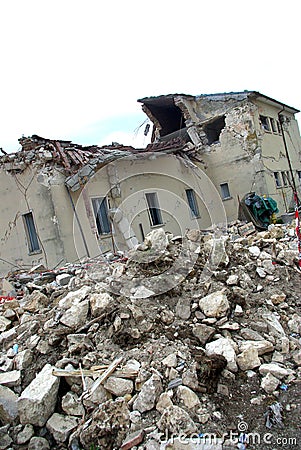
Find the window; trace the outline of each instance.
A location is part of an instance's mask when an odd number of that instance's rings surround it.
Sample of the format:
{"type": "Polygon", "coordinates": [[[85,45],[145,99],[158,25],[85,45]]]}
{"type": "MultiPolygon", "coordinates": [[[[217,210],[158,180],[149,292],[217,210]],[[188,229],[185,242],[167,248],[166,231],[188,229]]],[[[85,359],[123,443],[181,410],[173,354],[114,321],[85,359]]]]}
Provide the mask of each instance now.
{"type": "Polygon", "coordinates": [[[276,184],[277,189],[278,188],[282,186],[280,175],[280,173],[278,172],[274,172],[274,176],[276,184]]]}
{"type": "Polygon", "coordinates": [[[274,118],[270,118],[270,122],[273,133],[277,133],[276,123],[274,118]]]}
{"type": "Polygon", "coordinates": [[[151,226],[155,226],[158,225],[163,224],[161,212],[159,206],[157,195],[157,193],[147,193],[145,194],[148,207],[149,214],[151,226]]]}
{"type": "Polygon", "coordinates": [[[297,174],[299,182],[300,187],[301,189],[301,171],[297,171],[297,174]]]}
{"type": "Polygon", "coordinates": [[[268,117],[260,115],[260,117],[261,127],[266,131],[271,131],[268,117]]]}
{"type": "Polygon", "coordinates": [[[222,116],[206,125],[205,130],[208,142],[208,146],[219,141],[220,136],[221,132],[225,126],[225,116],[222,116]]]}
{"type": "Polygon", "coordinates": [[[23,219],[27,241],[28,247],[29,249],[29,253],[38,252],[40,251],[40,248],[39,241],[34,222],[32,212],[30,212],[23,215],[23,219]]]}
{"type": "Polygon", "coordinates": [[[228,183],[223,183],[221,184],[220,185],[222,198],[223,200],[231,198],[229,187],[228,183]]]}
{"type": "Polygon", "coordinates": [[[281,130],[281,126],[279,121],[277,119],[277,125],[278,133],[281,134],[282,134],[281,130]]]}
{"type": "Polygon", "coordinates": [[[105,197],[101,197],[99,198],[92,198],[92,204],[96,222],[97,228],[99,234],[107,234],[111,233],[111,229],[108,214],[108,209],[107,198],[105,197]]]}
{"type": "Polygon", "coordinates": [[[199,217],[199,210],[196,197],[194,190],[190,189],[186,189],[186,194],[187,198],[191,213],[194,218],[199,217]]]}

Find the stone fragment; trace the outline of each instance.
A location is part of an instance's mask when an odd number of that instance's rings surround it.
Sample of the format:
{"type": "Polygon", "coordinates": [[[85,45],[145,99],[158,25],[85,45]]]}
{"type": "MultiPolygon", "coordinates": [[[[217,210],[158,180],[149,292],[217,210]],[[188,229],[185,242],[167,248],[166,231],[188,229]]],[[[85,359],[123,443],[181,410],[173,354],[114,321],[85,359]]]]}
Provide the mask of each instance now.
{"type": "Polygon", "coordinates": [[[177,388],[176,392],[176,396],[179,402],[183,406],[188,409],[192,409],[197,407],[200,406],[200,401],[198,397],[189,387],[185,386],[182,385],[177,388]]]}
{"type": "Polygon", "coordinates": [[[32,313],[36,312],[48,306],[49,302],[49,301],[48,297],[44,294],[37,290],[35,290],[27,297],[25,297],[25,303],[23,307],[25,311],[28,311],[32,313]]]}
{"type": "Polygon", "coordinates": [[[265,375],[269,373],[270,373],[274,376],[279,379],[281,379],[293,373],[292,369],[287,369],[282,367],[275,363],[266,363],[268,364],[263,364],[259,367],[259,371],[261,375],[265,375]]]}
{"type": "Polygon", "coordinates": [[[291,319],[288,321],[288,325],[289,329],[292,333],[296,333],[301,335],[301,316],[300,316],[297,314],[293,314],[291,319]]]}
{"type": "Polygon", "coordinates": [[[77,394],[73,392],[69,391],[62,399],[62,408],[64,412],[68,415],[77,416],[82,416],[85,414],[85,410],[82,404],[79,400],[79,398],[77,394]]]}
{"type": "Polygon", "coordinates": [[[180,297],[177,303],[176,308],[176,314],[180,319],[185,320],[189,319],[191,314],[191,299],[187,297],[183,296],[185,297],[180,297]]]}
{"type": "Polygon", "coordinates": [[[228,386],[220,383],[218,383],[217,388],[217,393],[222,395],[226,397],[229,397],[229,390],[228,386]]]}
{"type": "Polygon", "coordinates": [[[55,413],[47,420],[46,427],[52,435],[56,442],[65,442],[71,433],[72,430],[77,427],[78,420],[77,418],[63,415],[61,414],[55,413]]]}
{"type": "Polygon", "coordinates": [[[215,328],[208,326],[204,324],[196,324],[192,329],[193,334],[197,337],[201,344],[201,345],[205,345],[207,341],[209,341],[215,333],[215,328]]]}
{"type": "Polygon", "coordinates": [[[240,332],[241,336],[246,340],[254,341],[263,340],[264,340],[263,336],[262,336],[256,331],[249,328],[242,328],[240,332]]]}
{"type": "Polygon", "coordinates": [[[199,306],[202,312],[208,317],[218,318],[226,315],[226,314],[229,309],[229,303],[226,295],[222,289],[221,291],[217,291],[210,294],[199,300],[199,306]]]}
{"type": "Polygon", "coordinates": [[[15,365],[17,370],[23,370],[27,368],[31,365],[33,358],[32,350],[26,349],[17,354],[15,357],[15,365]]]}
{"type": "Polygon", "coordinates": [[[0,316],[0,332],[6,331],[11,325],[11,321],[7,318],[3,317],[5,316],[0,316]]]}
{"type": "Polygon", "coordinates": [[[227,361],[227,369],[233,372],[236,372],[237,370],[236,356],[234,346],[231,340],[223,337],[218,339],[207,344],[205,348],[206,352],[209,356],[215,354],[224,356],[227,361]]]}
{"type": "Polygon", "coordinates": [[[172,405],[167,408],[163,413],[160,419],[157,424],[158,428],[164,432],[168,431],[177,435],[182,434],[189,434],[193,433],[197,431],[197,426],[190,417],[190,415],[183,409],[176,405],[172,405]]]}
{"type": "Polygon", "coordinates": [[[133,405],[133,409],[135,409],[142,413],[150,410],[154,408],[157,401],[159,397],[163,390],[162,386],[161,379],[157,374],[153,374],[143,385],[141,390],[136,399],[133,405]]]}
{"type": "Polygon", "coordinates": [[[248,250],[251,256],[255,258],[258,258],[260,254],[261,251],[260,250],[258,246],[252,246],[248,248],[248,250]]]}
{"type": "Polygon", "coordinates": [[[29,423],[40,427],[44,426],[49,417],[54,411],[59,385],[59,378],[52,375],[52,371],[54,367],[47,363],[42,370],[24,390],[18,400],[18,406],[20,421],[23,424],[29,423]]]}
{"type": "Polygon", "coordinates": [[[286,294],[282,293],[278,294],[275,294],[271,295],[270,300],[271,298],[271,300],[274,305],[278,305],[283,302],[284,302],[286,298],[286,294]]]}
{"type": "Polygon", "coordinates": [[[63,315],[60,319],[60,322],[65,325],[73,329],[75,329],[79,327],[84,325],[87,319],[88,312],[89,308],[89,300],[85,300],[81,302],[70,307],[63,315]]]}
{"type": "Polygon", "coordinates": [[[243,352],[249,348],[253,348],[257,350],[259,356],[263,355],[264,354],[272,352],[274,349],[274,345],[269,341],[265,340],[261,339],[263,340],[250,340],[244,341],[240,344],[239,348],[241,352],[243,352]]]}
{"type": "Polygon", "coordinates": [[[56,281],[59,286],[65,286],[69,283],[73,276],[69,274],[60,274],[56,276],[56,281]]]}
{"type": "Polygon", "coordinates": [[[65,310],[69,309],[72,305],[79,303],[83,300],[85,299],[85,298],[91,290],[91,288],[92,287],[84,285],[86,286],[83,286],[79,289],[75,291],[70,292],[64,297],[59,301],[59,308],[65,310]]]}
{"type": "Polygon", "coordinates": [[[141,285],[136,288],[135,289],[133,293],[132,298],[136,299],[141,298],[147,298],[151,297],[155,295],[155,292],[149,289],[142,285],[141,285]]]}
{"type": "Polygon", "coordinates": [[[20,385],[21,381],[21,372],[18,370],[14,370],[12,371],[0,373],[0,385],[6,386],[8,387],[12,387],[20,385]]]}
{"type": "Polygon", "coordinates": [[[32,425],[30,424],[26,424],[21,432],[19,432],[16,439],[17,443],[17,444],[21,445],[27,443],[34,435],[34,429],[32,425]]]}
{"type": "Polygon", "coordinates": [[[0,386],[0,421],[4,423],[4,424],[12,422],[15,420],[18,414],[18,407],[17,405],[18,397],[12,390],[7,387],[3,386],[0,386]]]}
{"type": "Polygon", "coordinates": [[[6,426],[0,428],[0,450],[4,450],[10,448],[9,450],[12,450],[12,446],[11,448],[10,446],[13,441],[9,435],[8,432],[8,427],[6,426]]]}
{"type": "Polygon", "coordinates": [[[109,307],[114,304],[114,299],[107,293],[94,293],[90,295],[90,299],[91,312],[93,317],[97,317],[103,314],[108,311],[109,307]]]}
{"type": "Polygon", "coordinates": [[[268,372],[266,376],[262,379],[261,383],[261,387],[265,390],[266,393],[270,394],[274,392],[277,388],[280,383],[279,379],[277,378],[269,372],[268,372]]]}
{"type": "MultiPolygon", "coordinates": [[[[104,389],[103,385],[99,385],[93,392],[93,393],[86,398],[84,396],[83,403],[85,407],[95,407],[95,405],[99,405],[107,401],[111,396],[109,392],[104,389]]],[[[87,384],[87,389],[90,389],[94,383],[92,379],[88,378],[85,378],[86,386],[87,384]]]]}
{"type": "Polygon", "coordinates": [[[170,406],[174,405],[173,404],[170,396],[167,392],[163,392],[160,396],[156,405],[156,410],[160,412],[161,413],[170,406]]]}
{"type": "Polygon", "coordinates": [[[47,440],[48,439],[46,439],[42,437],[32,437],[30,441],[28,446],[28,450],[50,450],[50,446],[47,440]]]}
{"type": "Polygon", "coordinates": [[[162,364],[166,366],[171,368],[172,366],[173,368],[177,367],[177,355],[174,353],[167,355],[162,361],[162,364]]]}
{"type": "Polygon", "coordinates": [[[258,356],[258,352],[256,348],[250,346],[237,356],[237,361],[239,368],[243,371],[250,370],[256,367],[260,367],[261,362],[258,356]]]}
{"type": "Polygon", "coordinates": [[[137,431],[136,431],[127,436],[120,448],[120,450],[128,450],[139,444],[143,441],[144,436],[144,432],[143,430],[139,430],[137,431]]]}
{"type": "Polygon", "coordinates": [[[117,397],[122,397],[128,394],[132,394],[134,386],[132,380],[110,376],[106,381],[104,385],[104,388],[111,393],[117,397]]]}
{"type": "Polygon", "coordinates": [[[165,309],[161,312],[160,317],[161,320],[164,324],[169,325],[174,322],[174,314],[171,310],[167,309],[165,309]]]}
{"type": "Polygon", "coordinates": [[[268,328],[269,332],[274,336],[277,337],[282,336],[286,336],[285,332],[281,324],[280,323],[276,314],[271,312],[266,312],[262,314],[262,318],[266,321],[268,328]]]}
{"type": "Polygon", "coordinates": [[[232,274],[232,276],[231,274],[227,280],[226,279],[226,284],[229,286],[233,286],[238,284],[239,279],[238,275],[234,274],[232,274]]]}
{"type": "Polygon", "coordinates": [[[150,233],[149,232],[145,238],[144,243],[150,248],[159,252],[161,252],[165,251],[169,243],[167,235],[164,230],[163,228],[153,229],[150,233]]]}
{"type": "Polygon", "coordinates": [[[234,315],[238,317],[239,317],[243,315],[243,308],[239,305],[238,304],[235,306],[234,315]]]}
{"type": "Polygon", "coordinates": [[[256,270],[256,272],[260,278],[265,278],[267,274],[266,274],[265,270],[261,267],[257,267],[256,270]]]}

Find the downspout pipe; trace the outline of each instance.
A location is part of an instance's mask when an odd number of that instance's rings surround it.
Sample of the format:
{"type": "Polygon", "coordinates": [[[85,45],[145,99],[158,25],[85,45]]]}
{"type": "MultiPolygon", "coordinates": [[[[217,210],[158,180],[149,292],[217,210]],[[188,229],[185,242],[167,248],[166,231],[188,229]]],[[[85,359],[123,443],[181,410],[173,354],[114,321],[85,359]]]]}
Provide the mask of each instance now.
{"type": "Polygon", "coordinates": [[[70,192],[68,186],[66,186],[67,191],[70,202],[76,219],[80,232],[83,242],[87,257],[90,257],[90,255],[86,240],[84,235],[82,227],[77,213],[73,200],[70,192]]]}
{"type": "Polygon", "coordinates": [[[287,145],[284,133],[283,122],[283,116],[281,113],[285,110],[285,106],[283,106],[283,107],[278,113],[278,117],[280,125],[282,136],[283,141],[286,155],[286,157],[288,161],[289,169],[291,176],[293,186],[293,190],[297,200],[299,207],[300,202],[298,197],[297,192],[294,175],[293,172],[291,161],[289,154],[287,145]]]}

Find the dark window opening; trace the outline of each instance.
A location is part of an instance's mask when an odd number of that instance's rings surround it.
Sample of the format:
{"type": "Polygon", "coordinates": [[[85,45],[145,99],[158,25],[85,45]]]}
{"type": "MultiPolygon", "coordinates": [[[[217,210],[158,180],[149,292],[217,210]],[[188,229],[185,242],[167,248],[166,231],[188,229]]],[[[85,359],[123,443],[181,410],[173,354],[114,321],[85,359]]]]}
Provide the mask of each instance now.
{"type": "Polygon", "coordinates": [[[231,198],[229,187],[228,183],[223,183],[221,184],[220,184],[222,199],[227,199],[231,198]]]}
{"type": "Polygon", "coordinates": [[[277,119],[277,125],[278,133],[281,134],[282,134],[281,130],[281,126],[279,121],[277,119]]]}
{"type": "Polygon", "coordinates": [[[159,206],[157,195],[156,193],[145,193],[146,197],[148,208],[151,226],[155,226],[158,225],[163,224],[161,212],[159,206]]]}
{"type": "Polygon", "coordinates": [[[225,116],[223,116],[206,125],[205,130],[208,142],[208,146],[219,141],[220,136],[221,132],[225,126],[225,116]]]}
{"type": "Polygon", "coordinates": [[[40,247],[38,237],[35,226],[32,212],[23,215],[23,218],[27,240],[29,251],[30,253],[40,251],[40,247]]]}
{"type": "Polygon", "coordinates": [[[96,222],[97,228],[99,234],[107,234],[111,233],[111,229],[108,214],[108,208],[107,201],[106,197],[102,197],[100,198],[92,198],[92,204],[96,222]]]}
{"type": "Polygon", "coordinates": [[[277,189],[278,188],[282,186],[282,185],[279,172],[274,172],[274,177],[277,189]]]}
{"type": "Polygon", "coordinates": [[[145,103],[146,106],[159,123],[161,127],[160,133],[160,137],[164,137],[173,133],[186,128],[185,119],[183,113],[179,107],[174,104],[174,98],[168,97],[163,99],[156,99],[150,100],[145,103]]]}
{"type": "Polygon", "coordinates": [[[268,117],[260,115],[260,120],[262,129],[264,129],[266,131],[271,131],[268,117]]]}
{"type": "Polygon", "coordinates": [[[270,118],[271,127],[273,132],[273,133],[277,133],[277,129],[276,125],[275,120],[274,118],[270,118]]]}
{"type": "Polygon", "coordinates": [[[191,213],[194,218],[199,217],[199,210],[196,197],[194,190],[190,189],[186,189],[186,194],[187,198],[191,213]]]}

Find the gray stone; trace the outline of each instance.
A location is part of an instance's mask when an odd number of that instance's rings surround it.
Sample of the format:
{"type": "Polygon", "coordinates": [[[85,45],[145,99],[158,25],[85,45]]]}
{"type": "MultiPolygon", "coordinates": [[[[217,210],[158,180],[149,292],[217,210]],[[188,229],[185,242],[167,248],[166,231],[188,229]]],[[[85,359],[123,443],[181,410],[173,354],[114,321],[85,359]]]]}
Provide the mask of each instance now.
{"type": "Polygon", "coordinates": [[[28,450],[50,450],[50,446],[47,440],[48,439],[46,439],[42,437],[32,437],[30,441],[28,446],[28,450]]]}
{"type": "Polygon", "coordinates": [[[254,341],[260,340],[264,340],[264,339],[258,332],[253,330],[249,328],[242,328],[240,332],[241,336],[246,340],[252,340],[250,341],[256,340],[254,341]]]}
{"type": "Polygon", "coordinates": [[[78,420],[77,418],[63,415],[62,414],[54,413],[49,419],[46,424],[46,427],[52,435],[56,442],[65,442],[71,433],[73,429],[77,427],[78,420]]]}
{"type": "Polygon", "coordinates": [[[208,326],[204,324],[196,324],[192,329],[193,334],[197,337],[201,344],[201,345],[205,345],[207,341],[211,339],[211,338],[215,333],[215,328],[208,326]]]}
{"type": "Polygon", "coordinates": [[[99,316],[108,311],[108,308],[114,303],[114,299],[107,293],[92,293],[89,299],[90,303],[92,316],[96,317],[99,316]]]}
{"type": "Polygon", "coordinates": [[[83,406],[79,401],[79,397],[76,393],[69,391],[62,399],[62,408],[64,412],[68,415],[78,416],[82,416],[85,414],[85,410],[83,406]]]}
{"type": "Polygon", "coordinates": [[[5,425],[5,427],[1,427],[0,432],[0,450],[3,450],[8,449],[13,441],[9,435],[8,433],[8,429],[5,425]]]}
{"type": "Polygon", "coordinates": [[[11,321],[7,318],[3,317],[5,316],[0,316],[0,332],[6,331],[11,325],[11,321]]]}
{"type": "MultiPolygon", "coordinates": [[[[107,391],[104,389],[103,385],[99,385],[94,391],[93,393],[86,398],[84,396],[83,402],[84,406],[89,407],[94,407],[105,402],[111,398],[111,394],[107,391]]],[[[93,380],[89,378],[85,378],[85,381],[87,385],[87,388],[90,389],[93,385],[94,384],[93,380]]]]}
{"type": "Polygon", "coordinates": [[[60,286],[64,286],[68,285],[73,276],[69,274],[60,274],[56,276],[56,281],[60,286]]]}
{"type": "Polygon", "coordinates": [[[297,314],[293,314],[291,319],[288,322],[288,326],[290,331],[293,333],[301,334],[301,317],[297,314]]]}
{"type": "Polygon", "coordinates": [[[32,350],[31,352],[29,349],[25,349],[17,354],[15,357],[15,363],[16,369],[21,370],[23,370],[27,368],[31,365],[33,358],[32,350]]]}
{"type": "Polygon", "coordinates": [[[161,413],[163,413],[166,408],[173,405],[170,395],[167,392],[163,392],[160,396],[157,402],[156,406],[156,410],[160,412],[161,413]]]}
{"type": "Polygon", "coordinates": [[[34,429],[32,425],[30,424],[26,424],[23,429],[20,433],[19,432],[16,439],[17,443],[17,444],[21,445],[27,443],[34,435],[34,429]]]}
{"type": "Polygon", "coordinates": [[[133,409],[135,409],[142,413],[150,410],[154,408],[158,398],[163,391],[161,379],[157,374],[153,374],[143,385],[141,390],[136,399],[133,405],[133,409]]]}
{"type": "Polygon", "coordinates": [[[12,390],[7,387],[3,386],[0,386],[0,420],[4,423],[9,423],[14,421],[18,414],[18,407],[17,405],[18,397],[12,390]]]}
{"type": "Polygon", "coordinates": [[[81,288],[75,291],[70,292],[64,297],[59,301],[59,308],[66,310],[70,308],[71,306],[79,303],[83,300],[85,299],[85,298],[91,290],[91,286],[82,286],[81,288]]]}
{"type": "Polygon", "coordinates": [[[170,368],[173,367],[173,368],[177,367],[177,357],[176,353],[171,353],[162,360],[162,364],[170,368]]]}
{"type": "Polygon", "coordinates": [[[251,341],[247,340],[249,341],[244,341],[240,344],[239,348],[241,352],[243,352],[249,348],[253,348],[257,350],[259,356],[263,355],[264,354],[272,352],[274,350],[274,346],[270,341],[264,340],[259,340],[251,341]]]}
{"type": "Polygon", "coordinates": [[[267,364],[263,364],[259,367],[259,371],[261,375],[265,375],[269,373],[270,373],[277,378],[280,379],[284,378],[294,372],[290,369],[286,369],[282,367],[275,363],[269,363],[267,364]]]}
{"type": "Polygon", "coordinates": [[[52,375],[52,370],[55,368],[49,364],[46,364],[41,371],[25,389],[19,398],[18,405],[20,420],[22,424],[30,423],[30,424],[42,427],[53,412],[55,407],[59,385],[59,378],[52,375]]]}
{"type": "Polygon", "coordinates": [[[199,306],[202,311],[207,317],[211,317],[218,318],[226,315],[226,314],[229,309],[229,303],[225,294],[224,290],[220,290],[212,293],[199,300],[199,306]]]}
{"type": "Polygon", "coordinates": [[[189,318],[191,314],[191,299],[187,297],[181,297],[178,301],[176,305],[176,314],[180,319],[185,320],[189,319],[189,318]]]}
{"type": "Polygon", "coordinates": [[[110,376],[106,381],[104,385],[104,388],[111,393],[116,396],[119,397],[125,396],[126,394],[130,394],[133,392],[134,386],[133,381],[128,379],[118,378],[119,377],[110,376]]]}
{"type": "Polygon", "coordinates": [[[60,322],[65,325],[71,328],[75,329],[85,324],[86,322],[89,309],[89,300],[85,300],[81,302],[70,307],[63,315],[60,319],[60,322]]]}
{"type": "Polygon", "coordinates": [[[270,333],[277,338],[281,336],[286,336],[286,335],[283,328],[278,319],[278,318],[275,313],[267,312],[266,312],[262,314],[262,317],[266,322],[270,333]]]}

